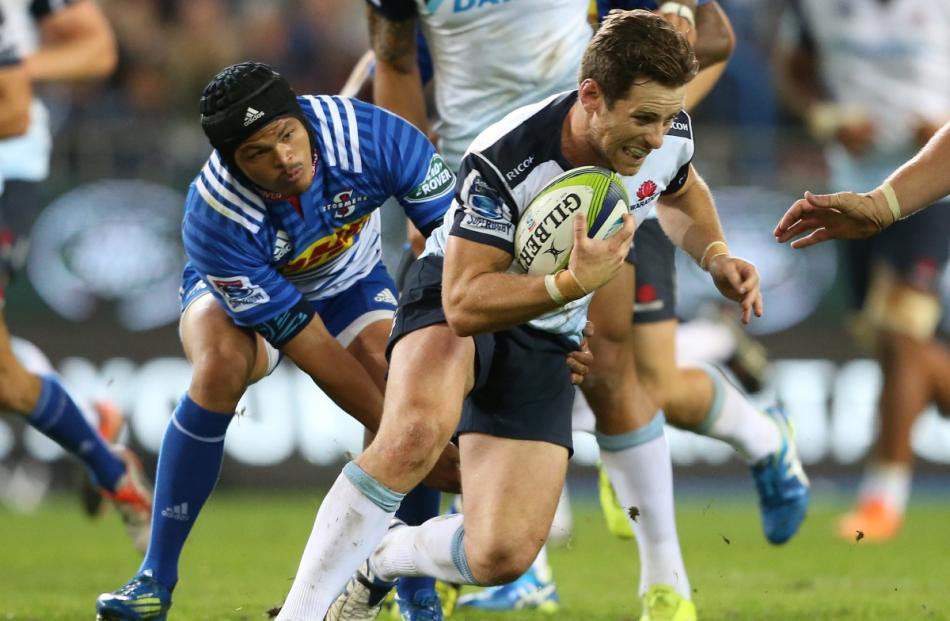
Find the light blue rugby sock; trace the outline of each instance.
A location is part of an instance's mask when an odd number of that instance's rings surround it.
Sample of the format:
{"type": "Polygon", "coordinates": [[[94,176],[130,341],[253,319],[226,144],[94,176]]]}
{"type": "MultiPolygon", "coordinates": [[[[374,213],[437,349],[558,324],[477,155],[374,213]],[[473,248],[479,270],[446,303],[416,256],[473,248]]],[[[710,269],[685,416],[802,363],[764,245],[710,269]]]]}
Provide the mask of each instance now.
{"type": "Polygon", "coordinates": [[[169,588],[175,587],[178,577],[178,563],[184,544],[201,509],[216,485],[223,461],[225,433],[234,415],[213,412],[198,405],[185,393],[169,422],[160,449],[156,476],[150,545],[138,573],[150,570],[154,578],[169,588]]]}
{"type": "Polygon", "coordinates": [[[66,450],[80,459],[89,469],[96,483],[110,491],[114,491],[116,484],[126,470],[124,462],[112,451],[104,440],[90,425],[58,379],[50,375],[40,377],[42,384],[39,399],[34,409],[26,418],[27,423],[56,442],[66,450]]]}

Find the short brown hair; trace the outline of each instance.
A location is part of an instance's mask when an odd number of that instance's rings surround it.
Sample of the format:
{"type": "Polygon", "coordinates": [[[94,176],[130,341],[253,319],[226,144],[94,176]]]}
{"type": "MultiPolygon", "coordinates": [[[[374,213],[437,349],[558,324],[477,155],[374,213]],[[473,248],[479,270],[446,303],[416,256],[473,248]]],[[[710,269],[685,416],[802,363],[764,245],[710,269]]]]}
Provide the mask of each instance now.
{"type": "Polygon", "coordinates": [[[698,64],[691,47],[685,38],[663,18],[651,12],[643,10],[624,11],[614,9],[606,16],[595,35],[585,50],[580,69],[580,81],[591,79],[597,82],[603,92],[607,106],[611,107],[616,100],[625,97],[633,85],[640,81],[650,80],[667,87],[679,87],[689,82],[698,72],[698,64]]]}

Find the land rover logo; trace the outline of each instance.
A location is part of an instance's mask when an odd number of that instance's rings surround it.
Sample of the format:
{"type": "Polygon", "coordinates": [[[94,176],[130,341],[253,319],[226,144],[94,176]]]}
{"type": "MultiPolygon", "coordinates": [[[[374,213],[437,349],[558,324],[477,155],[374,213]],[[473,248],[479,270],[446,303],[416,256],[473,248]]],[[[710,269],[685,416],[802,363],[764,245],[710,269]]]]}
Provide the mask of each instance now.
{"type": "Polygon", "coordinates": [[[184,196],[164,186],[142,181],[107,180],[79,187],[59,197],[43,211],[34,227],[27,269],[32,284],[43,300],[62,316],[75,321],[87,320],[103,303],[114,303],[119,324],[130,330],[152,329],[176,320],[178,316],[178,290],[184,259],[180,229],[181,216],[184,196]]]}

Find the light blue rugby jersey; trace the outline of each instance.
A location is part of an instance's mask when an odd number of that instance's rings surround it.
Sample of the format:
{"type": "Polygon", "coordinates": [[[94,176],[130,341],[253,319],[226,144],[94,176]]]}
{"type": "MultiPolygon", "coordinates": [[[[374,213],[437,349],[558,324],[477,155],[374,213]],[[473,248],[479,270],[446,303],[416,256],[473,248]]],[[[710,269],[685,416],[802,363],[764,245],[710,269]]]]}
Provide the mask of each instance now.
{"type": "Polygon", "coordinates": [[[268,194],[235,177],[215,151],[189,188],[183,224],[183,240],[190,263],[238,325],[255,326],[281,315],[304,298],[313,301],[336,295],[369,273],[381,258],[379,207],[391,197],[396,199],[416,226],[425,232],[441,219],[451,201],[455,178],[426,137],[408,122],[380,108],[354,99],[333,96],[297,97],[315,136],[316,170],[310,189],[298,196],[300,213],[291,200],[268,198],[268,194]]]}

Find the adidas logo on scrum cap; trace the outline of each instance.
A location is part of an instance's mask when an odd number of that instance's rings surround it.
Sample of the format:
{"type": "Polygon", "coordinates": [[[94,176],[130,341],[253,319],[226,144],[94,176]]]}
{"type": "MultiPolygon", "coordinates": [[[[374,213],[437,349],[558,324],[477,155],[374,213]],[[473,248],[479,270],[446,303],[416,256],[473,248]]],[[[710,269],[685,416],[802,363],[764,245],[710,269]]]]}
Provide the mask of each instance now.
{"type": "Polygon", "coordinates": [[[264,116],[264,112],[255,109],[249,106],[246,111],[243,124],[245,127],[249,125],[258,119],[264,116]]]}

